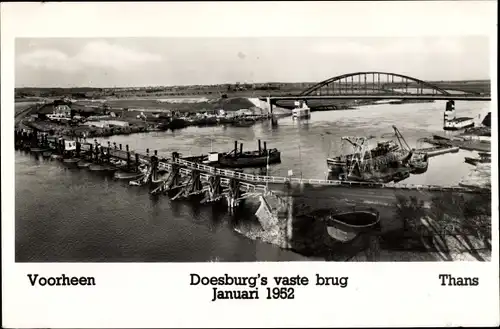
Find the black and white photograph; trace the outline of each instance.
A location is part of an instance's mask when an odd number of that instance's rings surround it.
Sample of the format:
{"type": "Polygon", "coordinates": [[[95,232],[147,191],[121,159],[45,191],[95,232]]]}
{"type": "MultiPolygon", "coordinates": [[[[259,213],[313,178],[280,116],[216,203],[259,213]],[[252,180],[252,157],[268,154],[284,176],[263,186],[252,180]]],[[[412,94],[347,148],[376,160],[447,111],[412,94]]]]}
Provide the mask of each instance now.
{"type": "Polygon", "coordinates": [[[457,37],[351,38],[286,37],[208,38],[18,38],[15,44],[15,174],[16,262],[205,262],[323,260],[332,261],[489,261],[491,256],[491,114],[490,39],[486,36],[457,37]]]}

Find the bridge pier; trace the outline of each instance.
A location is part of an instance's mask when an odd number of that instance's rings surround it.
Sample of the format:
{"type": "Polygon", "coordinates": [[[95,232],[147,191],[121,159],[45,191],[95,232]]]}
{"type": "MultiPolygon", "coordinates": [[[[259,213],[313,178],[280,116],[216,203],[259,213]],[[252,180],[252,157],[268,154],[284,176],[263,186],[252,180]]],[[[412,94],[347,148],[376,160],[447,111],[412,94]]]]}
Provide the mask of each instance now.
{"type": "MultiPolygon", "coordinates": [[[[149,175],[148,181],[150,184],[154,184],[157,180],[158,174],[158,160],[157,156],[151,156],[150,160],[151,172],[150,177],[149,175]]],[[[138,171],[138,154],[136,154],[136,167],[138,171]]]]}
{"type": "Polygon", "coordinates": [[[239,203],[241,196],[240,185],[240,181],[236,179],[232,178],[231,178],[229,182],[229,186],[227,190],[226,199],[228,206],[229,209],[233,209],[237,207],[239,203]]]}
{"type": "MultiPolygon", "coordinates": [[[[80,158],[81,150],[81,144],[78,140],[76,143],[76,157],[79,158],[80,158]]],[[[45,145],[45,140],[44,143],[45,145]]]]}
{"type": "Polygon", "coordinates": [[[185,185],[186,186],[181,187],[181,190],[171,199],[174,200],[181,198],[187,198],[194,195],[198,195],[204,192],[202,181],[201,183],[201,178],[200,171],[196,170],[191,170],[191,174],[188,180],[185,185]]]}
{"type": "Polygon", "coordinates": [[[211,203],[216,202],[222,199],[223,195],[222,194],[222,190],[220,181],[220,177],[219,175],[209,176],[209,182],[208,189],[206,193],[206,197],[200,202],[203,203],[211,203]]]}
{"type": "Polygon", "coordinates": [[[168,192],[182,187],[186,185],[185,184],[181,184],[181,180],[180,169],[179,165],[175,164],[171,164],[171,169],[168,178],[159,186],[150,193],[155,195],[164,192],[168,192]]]}
{"type": "MultiPolygon", "coordinates": [[[[139,156],[136,152],[135,157],[135,166],[134,171],[138,173],[139,171],[139,167],[140,163],[139,158],[139,156]]],[[[131,153],[128,153],[128,157],[129,155],[131,153]]]]}
{"type": "Polygon", "coordinates": [[[272,241],[272,243],[278,245],[283,248],[289,248],[292,246],[293,228],[293,197],[289,196],[285,197],[279,196],[273,193],[267,193],[260,196],[260,204],[255,214],[265,233],[272,241]]]}

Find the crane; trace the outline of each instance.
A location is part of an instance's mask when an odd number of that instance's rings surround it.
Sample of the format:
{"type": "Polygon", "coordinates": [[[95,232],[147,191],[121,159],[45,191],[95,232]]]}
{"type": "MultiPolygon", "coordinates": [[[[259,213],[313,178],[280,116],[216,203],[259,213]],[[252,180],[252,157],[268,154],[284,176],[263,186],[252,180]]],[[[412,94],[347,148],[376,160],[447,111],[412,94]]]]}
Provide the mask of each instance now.
{"type": "Polygon", "coordinates": [[[398,140],[399,144],[400,144],[401,148],[405,149],[410,152],[411,152],[412,149],[411,149],[402,135],[398,129],[394,124],[393,126],[392,126],[395,132],[395,135],[398,140]]]}

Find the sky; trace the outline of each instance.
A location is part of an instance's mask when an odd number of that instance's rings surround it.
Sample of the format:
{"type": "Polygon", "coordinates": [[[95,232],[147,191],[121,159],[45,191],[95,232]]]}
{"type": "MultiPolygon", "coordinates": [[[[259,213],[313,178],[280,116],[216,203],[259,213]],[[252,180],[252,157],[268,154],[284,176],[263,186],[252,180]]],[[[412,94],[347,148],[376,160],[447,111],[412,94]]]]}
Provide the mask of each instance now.
{"type": "Polygon", "coordinates": [[[436,37],[382,38],[317,38],[309,37],[292,38],[288,37],[268,38],[87,38],[16,38],[15,61],[15,87],[135,87],[231,83],[294,82],[318,82],[342,74],[363,71],[395,72],[428,81],[490,79],[490,59],[489,38],[482,36],[436,37]]]}

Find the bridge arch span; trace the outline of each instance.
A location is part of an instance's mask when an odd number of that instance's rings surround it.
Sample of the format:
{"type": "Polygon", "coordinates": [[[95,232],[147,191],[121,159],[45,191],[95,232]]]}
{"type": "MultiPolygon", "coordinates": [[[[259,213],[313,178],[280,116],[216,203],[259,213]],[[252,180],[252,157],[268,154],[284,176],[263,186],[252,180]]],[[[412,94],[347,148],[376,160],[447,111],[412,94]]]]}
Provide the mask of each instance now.
{"type": "Polygon", "coordinates": [[[386,94],[391,93],[397,94],[428,95],[451,95],[448,91],[434,84],[416,78],[401,74],[396,73],[371,71],[359,72],[344,74],[327,79],[312,86],[301,92],[300,96],[307,96],[317,92],[321,93],[325,90],[331,95],[342,95],[346,94],[361,95],[371,94],[375,91],[386,94]],[[417,93],[408,93],[408,87],[416,89],[417,93]]]}

